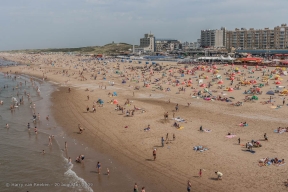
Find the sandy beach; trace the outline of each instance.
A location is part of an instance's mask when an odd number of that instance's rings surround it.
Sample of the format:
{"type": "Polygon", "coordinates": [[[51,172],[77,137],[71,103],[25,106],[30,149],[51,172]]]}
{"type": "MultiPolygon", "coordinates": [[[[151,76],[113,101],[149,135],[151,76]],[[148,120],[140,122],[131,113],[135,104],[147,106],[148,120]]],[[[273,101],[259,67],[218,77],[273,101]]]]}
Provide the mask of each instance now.
{"type": "MultiPolygon", "coordinates": [[[[0,58],[29,65],[23,65],[15,67],[2,67],[0,71],[5,73],[30,75],[58,85],[60,90],[53,93],[51,99],[53,103],[52,110],[57,123],[64,127],[68,135],[87,144],[102,153],[110,155],[130,171],[138,175],[144,181],[139,187],[145,186],[146,191],[187,191],[187,180],[192,183],[191,191],[281,191],[286,190],[287,173],[287,164],[279,163],[263,166],[259,166],[259,160],[268,157],[288,160],[288,156],[285,149],[288,132],[274,132],[279,127],[287,127],[286,115],[288,111],[286,103],[287,94],[286,90],[288,77],[283,74],[284,68],[269,68],[250,66],[217,64],[213,66],[196,65],[196,66],[172,63],[159,61],[157,67],[146,65],[144,61],[140,64],[108,60],[103,61],[93,60],[87,56],[79,56],[63,54],[18,54],[0,53],[0,58]],[[246,143],[252,140],[260,142],[263,147],[254,147],[250,152],[246,147],[246,143]],[[216,170],[224,174],[222,180],[217,180],[216,170]],[[78,123],[85,129],[82,134],[78,133],[78,123]],[[154,162],[152,154],[154,148],[157,152],[157,157],[154,162]],[[117,104],[126,109],[117,111],[117,104]],[[194,146],[202,146],[201,150],[195,151],[194,146]],[[239,126],[241,122],[246,122],[249,126],[239,126]],[[267,95],[267,91],[272,91],[275,95],[267,95]],[[267,133],[268,141],[264,140],[264,133],[267,133]],[[165,139],[163,148],[161,142],[161,137],[165,139]],[[103,100],[104,104],[100,106],[99,99],[103,100]],[[204,170],[200,178],[199,169],[204,170]],[[92,112],[93,104],[97,112],[92,112]],[[163,118],[168,111],[168,119],[163,118]],[[180,129],[172,125],[176,122],[180,129]],[[150,124],[150,130],[144,131],[150,124]]],[[[131,184],[131,192],[134,185],[134,180],[131,184]]],[[[96,174],[92,172],[91,177],[96,174]]]]}

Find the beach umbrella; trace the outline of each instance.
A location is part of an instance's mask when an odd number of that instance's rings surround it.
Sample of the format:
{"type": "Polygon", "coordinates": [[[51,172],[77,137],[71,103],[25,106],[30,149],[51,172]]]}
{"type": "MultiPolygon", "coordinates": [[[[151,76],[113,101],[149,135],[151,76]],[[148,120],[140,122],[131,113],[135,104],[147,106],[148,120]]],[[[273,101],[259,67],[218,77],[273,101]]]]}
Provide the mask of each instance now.
{"type": "Polygon", "coordinates": [[[280,81],[276,81],[275,84],[281,84],[281,82],[280,81]]]}

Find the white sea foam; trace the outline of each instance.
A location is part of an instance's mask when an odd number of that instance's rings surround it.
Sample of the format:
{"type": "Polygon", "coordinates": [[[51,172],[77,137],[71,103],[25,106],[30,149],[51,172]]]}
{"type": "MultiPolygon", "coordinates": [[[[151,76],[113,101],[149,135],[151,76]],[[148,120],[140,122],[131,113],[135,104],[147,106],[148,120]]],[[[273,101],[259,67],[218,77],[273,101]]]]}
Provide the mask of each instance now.
{"type": "MultiPolygon", "coordinates": [[[[73,188],[77,188],[82,189],[88,192],[93,192],[93,190],[86,181],[82,178],[78,177],[76,173],[71,169],[69,169],[63,174],[68,177],[69,177],[71,182],[70,181],[71,185],[69,187],[73,188]]],[[[73,168],[73,165],[72,166],[73,168]]]]}

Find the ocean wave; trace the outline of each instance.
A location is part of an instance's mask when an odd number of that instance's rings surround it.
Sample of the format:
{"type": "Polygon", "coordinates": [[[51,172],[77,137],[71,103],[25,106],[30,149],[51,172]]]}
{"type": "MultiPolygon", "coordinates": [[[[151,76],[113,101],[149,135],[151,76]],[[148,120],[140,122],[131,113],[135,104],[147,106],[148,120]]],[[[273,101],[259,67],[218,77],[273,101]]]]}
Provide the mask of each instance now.
{"type": "Polygon", "coordinates": [[[77,174],[72,170],[73,166],[73,164],[71,165],[68,164],[69,167],[71,167],[71,169],[69,169],[63,174],[68,177],[70,181],[69,184],[65,184],[66,186],[64,187],[67,187],[82,190],[80,191],[84,190],[88,192],[93,192],[93,190],[87,182],[82,178],[77,176],[77,174]]]}

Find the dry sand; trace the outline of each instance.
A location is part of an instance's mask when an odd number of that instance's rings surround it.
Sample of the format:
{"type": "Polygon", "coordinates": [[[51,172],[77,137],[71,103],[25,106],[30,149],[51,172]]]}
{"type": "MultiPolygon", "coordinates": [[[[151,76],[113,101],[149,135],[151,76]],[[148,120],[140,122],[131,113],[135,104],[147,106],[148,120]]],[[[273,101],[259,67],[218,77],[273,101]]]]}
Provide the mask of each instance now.
{"type": "MultiPolygon", "coordinates": [[[[285,148],[287,141],[288,133],[279,134],[273,132],[278,126],[287,126],[287,105],[275,110],[276,105],[282,105],[283,96],[275,94],[273,98],[273,105],[259,103],[269,100],[269,95],[264,94],[269,90],[273,90],[276,86],[270,79],[269,86],[261,87],[262,94],[257,101],[244,102],[244,91],[249,89],[252,85],[240,86],[241,90],[236,90],[229,92],[218,89],[217,81],[209,90],[215,90],[212,95],[220,95],[221,91],[229,97],[234,97],[233,102],[239,101],[243,102],[243,106],[232,106],[231,102],[217,101],[206,101],[200,98],[193,98],[189,95],[196,91],[187,86],[185,92],[176,93],[181,86],[175,86],[160,82],[164,88],[170,87],[171,91],[166,92],[152,87],[157,85],[152,83],[149,88],[143,87],[143,79],[140,71],[130,71],[127,66],[144,66],[144,64],[123,63],[115,61],[103,66],[102,63],[80,61],[87,58],[68,55],[49,55],[1,54],[0,57],[15,61],[32,64],[28,67],[24,66],[2,68],[1,72],[8,71],[22,73],[40,77],[47,77],[47,81],[55,82],[61,86],[60,91],[52,94],[54,104],[52,109],[56,119],[66,130],[71,137],[88,142],[98,150],[111,155],[119,161],[130,170],[139,174],[146,182],[145,184],[147,191],[185,191],[187,180],[192,182],[192,191],[279,191],[287,190],[284,184],[286,180],[287,165],[279,166],[273,165],[262,167],[258,166],[258,160],[266,157],[284,159],[288,159],[285,148]],[[127,105],[125,109],[133,109],[134,105],[138,108],[146,109],[144,113],[140,110],[136,110],[133,117],[127,117],[120,111],[115,111],[116,105],[108,103],[111,99],[117,99],[122,107],[127,99],[132,100],[132,105],[127,105]],[[253,149],[255,153],[247,152],[245,146],[238,145],[239,136],[243,145],[252,139],[261,141],[262,147],[253,149]],[[186,120],[181,125],[185,129],[178,130],[172,126],[175,121],[171,119],[177,102],[179,106],[179,111],[175,113],[175,117],[180,117],[186,120]],[[104,107],[96,106],[96,113],[86,112],[86,105],[92,108],[93,102],[100,98],[105,101],[104,107]],[[206,147],[210,150],[202,152],[194,152],[193,147],[199,145],[206,147]],[[78,122],[86,129],[82,134],[76,134],[78,122]],[[118,62],[120,65],[120,69],[127,77],[123,77],[115,73],[118,62]],[[215,170],[223,173],[223,181],[216,180],[215,170]],[[161,148],[161,136],[165,139],[169,132],[169,141],[161,148]],[[157,148],[157,159],[153,162],[152,149],[157,148]],[[209,133],[198,131],[201,124],[206,129],[211,129],[209,133]],[[236,134],[236,137],[229,139],[225,137],[228,132],[236,134]],[[248,127],[239,127],[239,123],[247,121],[248,127]],[[134,77],[140,76],[140,83],[130,80],[134,77]],[[83,67],[88,69],[83,72],[83,78],[78,73],[83,67]],[[269,141],[263,141],[263,133],[267,133],[269,141]],[[146,132],[143,130],[149,123],[152,129],[146,132]],[[202,178],[198,177],[199,169],[204,169],[202,178]],[[169,119],[165,120],[163,116],[165,112],[169,112],[169,119]],[[119,95],[115,97],[111,97],[107,94],[115,92],[119,95]],[[97,80],[91,79],[91,74],[97,74],[97,80]],[[129,77],[126,84],[121,83],[122,79],[129,77]],[[171,139],[173,132],[176,136],[176,140],[171,139]],[[105,68],[106,80],[102,80],[105,68]],[[135,86],[140,86],[140,90],[134,90],[135,86]],[[115,82],[114,86],[110,86],[109,82],[115,82]],[[63,70],[68,70],[67,74],[63,74],[63,70]],[[71,87],[71,93],[68,93],[68,87],[71,87]],[[102,68],[100,75],[96,73],[102,68]],[[55,63],[53,68],[51,62],[55,63]],[[88,94],[90,99],[86,100],[88,94]],[[86,87],[90,91],[85,91],[86,87]],[[187,106],[188,101],[191,105],[187,106]],[[74,68],[77,63],[78,67],[74,68]]],[[[205,90],[198,85],[195,77],[203,73],[209,78],[203,80],[206,85],[213,78],[211,72],[197,70],[195,75],[187,75],[183,76],[174,69],[174,74],[181,82],[185,79],[192,78],[192,86],[198,90],[205,90]]],[[[253,74],[248,74],[248,69],[238,66],[246,75],[247,80],[261,78],[256,82],[261,82],[262,76],[262,71],[257,71],[253,74]],[[249,79],[248,76],[255,76],[249,79]]],[[[231,66],[218,65],[219,71],[224,82],[225,87],[229,87],[230,82],[224,74],[231,66]]],[[[155,71],[149,78],[150,71],[143,73],[147,79],[152,81],[156,78],[161,78],[162,74],[155,71]]],[[[281,76],[282,86],[287,86],[287,76],[281,76]]],[[[162,66],[176,66],[175,63],[163,62],[162,66]]],[[[236,74],[233,87],[238,83],[237,78],[241,74],[236,74]]],[[[163,78],[167,81],[169,74],[169,67],[166,67],[167,76],[163,78]]],[[[184,64],[177,67],[183,68],[184,64]]],[[[270,72],[275,68],[269,68],[270,72]]],[[[174,81],[174,77],[169,77],[174,81]]]]}

